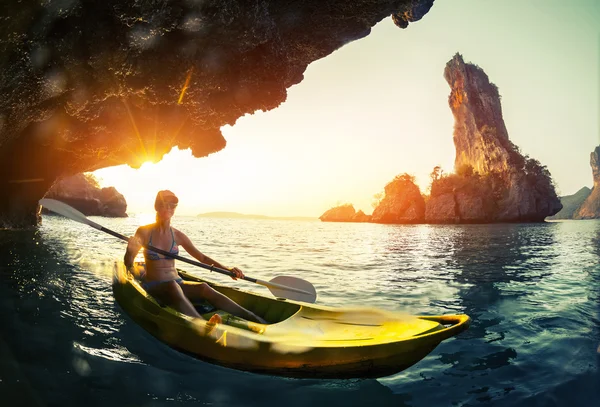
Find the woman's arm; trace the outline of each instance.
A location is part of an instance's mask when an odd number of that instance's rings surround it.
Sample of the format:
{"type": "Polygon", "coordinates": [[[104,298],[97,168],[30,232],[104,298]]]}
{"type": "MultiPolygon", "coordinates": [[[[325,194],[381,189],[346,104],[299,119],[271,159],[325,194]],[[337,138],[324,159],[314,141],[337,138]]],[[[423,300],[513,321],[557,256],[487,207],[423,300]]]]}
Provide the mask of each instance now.
{"type": "Polygon", "coordinates": [[[244,276],[243,272],[237,267],[229,268],[216,261],[202,253],[196,248],[188,237],[183,232],[176,230],[177,241],[192,257],[196,258],[200,262],[233,272],[236,275],[231,277],[235,280],[235,279],[239,278],[243,278],[244,276]]]}
{"type": "Polygon", "coordinates": [[[127,247],[126,252],[124,256],[124,263],[126,267],[131,273],[135,275],[134,260],[142,246],[142,229],[141,227],[136,230],[135,235],[130,238],[127,247]]]}

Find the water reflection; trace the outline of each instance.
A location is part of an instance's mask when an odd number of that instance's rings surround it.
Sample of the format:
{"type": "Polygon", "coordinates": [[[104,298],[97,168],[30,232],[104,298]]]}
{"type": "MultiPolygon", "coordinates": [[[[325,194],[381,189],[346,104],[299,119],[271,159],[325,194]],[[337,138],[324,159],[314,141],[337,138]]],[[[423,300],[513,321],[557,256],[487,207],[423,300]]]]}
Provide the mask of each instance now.
{"type": "MultiPolygon", "coordinates": [[[[49,238],[39,231],[1,231],[0,236],[0,253],[5,253],[0,270],[0,301],[1,306],[0,323],[2,327],[4,345],[13,357],[12,365],[24,375],[31,388],[28,394],[33,394],[41,400],[61,401],[76,404],[77,394],[66,392],[70,397],[62,396],[65,388],[76,388],[98,372],[94,372],[89,362],[82,356],[85,352],[76,344],[82,344],[89,349],[104,349],[109,352],[118,346],[112,334],[118,329],[113,303],[106,298],[110,295],[110,285],[97,283],[93,273],[86,272],[70,264],[64,244],[60,239],[49,238]]],[[[3,399],[19,402],[23,395],[17,391],[8,393],[3,399]]],[[[86,397],[80,397],[80,402],[84,403],[86,397]]],[[[3,376],[4,383],[11,379],[3,376]]],[[[31,405],[41,405],[33,400],[31,405]]]]}
{"type": "Polygon", "coordinates": [[[464,312],[472,317],[472,323],[470,329],[457,337],[455,342],[444,345],[437,360],[449,367],[442,373],[450,380],[469,380],[472,389],[468,393],[474,402],[488,402],[501,397],[505,397],[516,389],[510,383],[519,373],[520,369],[517,365],[520,341],[508,338],[515,334],[512,329],[515,324],[515,312],[531,293],[529,289],[554,272],[553,268],[557,255],[554,251],[556,242],[556,226],[551,224],[503,224],[499,225],[471,225],[457,226],[455,232],[447,235],[448,243],[452,248],[445,260],[445,268],[455,271],[453,278],[458,285],[457,296],[464,312]],[[488,377],[490,371],[497,371],[494,382],[490,384],[488,377]],[[461,342],[469,344],[461,346],[461,342]]]}
{"type": "MultiPolygon", "coordinates": [[[[461,231],[452,235],[453,254],[447,258],[447,266],[457,270],[455,279],[463,288],[458,292],[467,313],[481,322],[481,318],[493,304],[506,298],[514,299],[529,295],[528,286],[536,284],[545,277],[553,273],[553,266],[559,254],[555,248],[557,228],[555,224],[504,224],[500,225],[470,225],[461,227],[461,231]]],[[[485,337],[485,323],[475,323],[468,333],[474,337],[485,337]]]]}
{"type": "MultiPolygon", "coordinates": [[[[54,274],[64,268],[40,240],[40,236],[34,231],[0,231],[0,253],[3,253],[3,261],[0,270],[0,297],[2,313],[0,315],[4,345],[10,352],[13,366],[22,376],[27,378],[30,388],[28,394],[33,394],[33,405],[40,405],[36,402],[45,399],[45,391],[37,386],[37,379],[43,377],[51,382],[59,377],[46,377],[41,366],[59,365],[65,367],[65,371],[70,367],[64,363],[65,355],[70,355],[70,344],[63,338],[73,332],[73,327],[60,316],[64,306],[61,302],[61,292],[69,292],[68,278],[66,285],[58,284],[54,274]]],[[[6,396],[9,401],[14,396],[17,403],[22,395],[11,390],[21,380],[17,380],[7,386],[9,392],[6,396]]],[[[4,381],[15,380],[10,376],[3,376],[4,381]]]]}
{"type": "Polygon", "coordinates": [[[597,348],[596,367],[597,365],[596,375],[600,377],[600,221],[594,221],[595,231],[591,240],[591,247],[593,252],[597,257],[596,261],[590,264],[588,273],[590,293],[589,294],[589,299],[591,304],[596,304],[595,312],[591,316],[594,324],[592,336],[598,345],[597,348]]]}

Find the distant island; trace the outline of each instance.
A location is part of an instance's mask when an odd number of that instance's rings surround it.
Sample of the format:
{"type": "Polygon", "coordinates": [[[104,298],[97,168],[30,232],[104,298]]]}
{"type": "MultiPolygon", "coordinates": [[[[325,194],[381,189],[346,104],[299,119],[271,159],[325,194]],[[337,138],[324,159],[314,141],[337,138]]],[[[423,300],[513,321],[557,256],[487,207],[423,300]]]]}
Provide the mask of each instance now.
{"type": "Polygon", "coordinates": [[[278,220],[292,220],[311,221],[315,221],[319,219],[316,217],[290,217],[272,216],[260,215],[248,214],[244,214],[233,212],[209,212],[207,213],[198,214],[197,217],[208,218],[222,218],[245,219],[255,219],[278,220]]]}

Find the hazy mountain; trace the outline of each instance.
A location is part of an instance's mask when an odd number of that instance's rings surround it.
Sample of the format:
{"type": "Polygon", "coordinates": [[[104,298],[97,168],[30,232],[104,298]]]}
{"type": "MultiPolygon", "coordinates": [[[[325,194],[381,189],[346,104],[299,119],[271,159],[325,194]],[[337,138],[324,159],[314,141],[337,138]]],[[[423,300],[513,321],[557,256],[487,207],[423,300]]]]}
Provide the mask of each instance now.
{"type": "Polygon", "coordinates": [[[553,216],[547,217],[547,219],[573,219],[573,215],[588,197],[591,193],[591,189],[587,187],[584,187],[575,193],[576,194],[560,197],[560,200],[563,206],[563,209],[553,216]]]}
{"type": "Polygon", "coordinates": [[[212,218],[221,218],[244,219],[259,219],[282,220],[295,220],[314,221],[318,219],[315,217],[290,217],[272,216],[260,215],[248,214],[244,214],[233,212],[210,212],[206,213],[198,214],[197,217],[212,218]]]}

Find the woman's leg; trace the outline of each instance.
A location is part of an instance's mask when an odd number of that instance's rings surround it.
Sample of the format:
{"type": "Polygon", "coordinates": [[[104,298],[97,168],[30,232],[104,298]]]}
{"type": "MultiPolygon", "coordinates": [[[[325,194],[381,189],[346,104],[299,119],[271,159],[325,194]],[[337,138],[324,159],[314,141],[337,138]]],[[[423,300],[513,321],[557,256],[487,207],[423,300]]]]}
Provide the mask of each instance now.
{"type": "Polygon", "coordinates": [[[168,281],[160,284],[152,288],[149,292],[150,294],[167,305],[172,307],[178,311],[189,316],[196,317],[201,317],[185,294],[180,285],[175,281],[168,281]]]}
{"type": "Polygon", "coordinates": [[[185,294],[189,299],[205,299],[215,307],[222,310],[239,317],[255,322],[266,324],[267,322],[260,317],[239,305],[231,299],[215,290],[207,284],[205,283],[184,282],[181,288],[185,294]]]}

